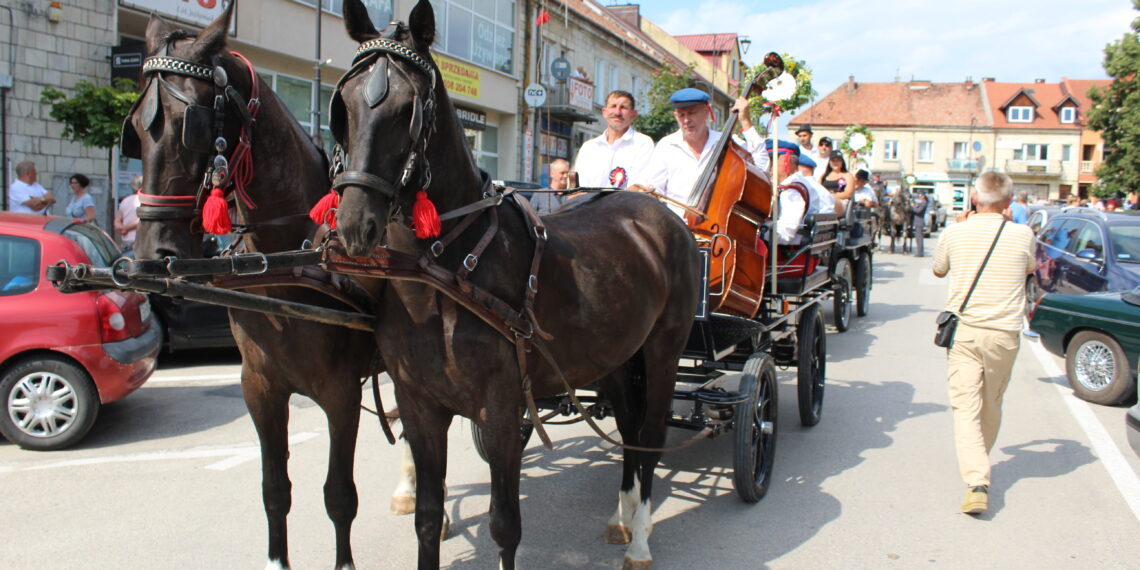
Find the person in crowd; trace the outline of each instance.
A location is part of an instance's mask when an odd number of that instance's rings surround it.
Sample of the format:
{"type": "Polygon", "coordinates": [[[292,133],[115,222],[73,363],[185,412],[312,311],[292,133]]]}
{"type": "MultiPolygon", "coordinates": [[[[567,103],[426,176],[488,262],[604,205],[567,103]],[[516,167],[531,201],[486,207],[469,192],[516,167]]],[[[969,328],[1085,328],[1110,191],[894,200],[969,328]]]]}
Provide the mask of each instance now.
{"type": "Polygon", "coordinates": [[[961,476],[967,488],[961,507],[963,513],[978,514],[987,511],[991,476],[988,455],[994,445],[1001,422],[1001,405],[1018,351],[1025,303],[1025,277],[1035,270],[1034,235],[1027,225],[1005,223],[1003,212],[1010,204],[1012,183],[1007,174],[987,172],[981,175],[972,198],[977,207],[977,212],[964,211],[957,223],[948,227],[938,241],[932,267],[934,275],[941,278],[950,275],[948,297],[944,310],[958,312],[991,245],[997,242],[960,319],[953,345],[948,351],[947,364],[948,391],[953,414],[955,447],[961,476]]]}
{"type": "Polygon", "coordinates": [[[868,208],[872,208],[878,205],[879,201],[875,191],[869,184],[869,173],[864,169],[860,169],[855,173],[852,190],[852,200],[856,203],[868,208]]]}
{"type": "Polygon", "coordinates": [[[1027,192],[1022,191],[1017,194],[1017,198],[1015,202],[1011,204],[1010,209],[1012,222],[1022,224],[1027,224],[1029,215],[1028,196],[1027,192]]]}
{"type": "Polygon", "coordinates": [[[1123,206],[1124,210],[1128,211],[1135,210],[1140,210],[1140,193],[1135,190],[1131,190],[1128,194],[1123,206]]]}
{"type": "Polygon", "coordinates": [[[69,178],[69,186],[73,196],[69,201],[65,209],[65,214],[70,217],[78,221],[89,223],[95,221],[96,211],[95,201],[88,191],[90,181],[88,177],[80,173],[76,173],[69,178]]]}
{"type": "MultiPolygon", "coordinates": [[[[711,157],[712,151],[722,134],[709,128],[708,122],[713,115],[708,94],[695,88],[684,88],[674,93],[670,99],[679,128],[676,132],[662,138],[655,146],[649,167],[643,179],[634,179],[630,189],[647,192],[656,192],[676,202],[692,205],[694,186],[711,157]]],[[[741,97],[736,100],[731,110],[737,113],[743,138],[738,141],[751,155],[755,164],[762,170],[769,168],[768,156],[764,151],[763,140],[754,127],[749,112],[748,99],[741,97]]]]}
{"type": "Polygon", "coordinates": [[[631,125],[638,115],[635,106],[634,96],[626,91],[616,90],[607,95],[602,113],[607,126],[602,134],[585,142],[579,150],[574,164],[580,187],[613,187],[626,189],[631,179],[644,177],[641,171],[646,168],[653,153],[654,143],[650,137],[635,130],[631,125]]]}
{"type": "Polygon", "coordinates": [[[834,142],[828,137],[825,136],[820,138],[813,153],[809,153],[809,157],[817,164],[814,176],[817,180],[822,180],[825,171],[829,165],[830,158],[833,153],[834,142]]]}
{"type": "MultiPolygon", "coordinates": [[[[795,133],[798,139],[800,151],[799,156],[801,159],[806,158],[810,159],[815,147],[812,142],[813,133],[811,125],[803,125],[797,129],[795,133]]],[[[812,160],[813,164],[816,161],[812,160]]]]}
{"type": "Polygon", "coordinates": [[[140,174],[132,178],[130,186],[133,193],[122,199],[117,209],[114,221],[114,228],[119,237],[125,250],[132,249],[135,240],[138,221],[137,209],[139,205],[139,198],[138,193],[142,186],[143,178],[140,174]]]}
{"type": "Polygon", "coordinates": [[[840,151],[832,151],[828,157],[828,162],[820,178],[820,182],[827,190],[833,194],[837,201],[850,199],[853,193],[854,177],[847,169],[846,163],[840,151]]]}
{"type": "Polygon", "coordinates": [[[549,164],[550,182],[549,189],[556,192],[535,192],[530,201],[536,213],[541,216],[549,214],[563,205],[567,198],[566,192],[568,188],[568,183],[570,168],[569,162],[563,159],[555,159],[549,164]]]}
{"type": "Polygon", "coordinates": [[[1078,207],[1082,205],[1080,197],[1076,195],[1070,195],[1067,199],[1066,206],[1071,206],[1078,207]]]}
{"type": "Polygon", "coordinates": [[[926,192],[920,190],[912,192],[913,198],[911,206],[912,212],[912,224],[914,233],[915,247],[915,257],[924,257],[925,225],[929,205],[928,196],[926,192]]]}
{"type": "MultiPolygon", "coordinates": [[[[799,145],[781,140],[778,155],[781,172],[791,172],[779,185],[779,211],[775,226],[778,243],[782,245],[798,244],[801,238],[798,233],[805,215],[820,213],[835,213],[835,200],[811,176],[814,170],[814,165],[810,158],[801,154],[799,145]]],[[[771,151],[771,141],[766,141],[766,148],[771,151]]]]}
{"type": "Polygon", "coordinates": [[[16,180],[12,182],[8,190],[8,196],[9,210],[13,212],[47,215],[49,209],[56,201],[52,194],[43,187],[37,183],[38,173],[35,163],[31,161],[22,161],[16,165],[16,180]]]}

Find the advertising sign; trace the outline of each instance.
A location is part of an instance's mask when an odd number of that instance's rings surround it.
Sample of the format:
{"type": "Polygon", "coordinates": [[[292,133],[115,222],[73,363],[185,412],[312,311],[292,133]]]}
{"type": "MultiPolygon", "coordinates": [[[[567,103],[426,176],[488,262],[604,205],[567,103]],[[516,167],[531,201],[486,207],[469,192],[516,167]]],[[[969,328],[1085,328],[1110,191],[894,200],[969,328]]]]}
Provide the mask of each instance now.
{"type": "Polygon", "coordinates": [[[594,95],[594,86],[577,78],[570,78],[567,83],[570,105],[588,112],[593,110],[592,103],[594,95]]]}
{"type": "Polygon", "coordinates": [[[460,95],[476,99],[480,99],[481,75],[480,68],[460,62],[437,53],[432,54],[438,66],[446,88],[451,95],[460,95]]]}
{"type": "MultiPolygon", "coordinates": [[[[204,27],[222,14],[229,2],[225,0],[120,0],[120,5],[137,8],[145,13],[153,12],[182,21],[204,27]]],[[[230,26],[230,33],[236,33],[236,13],[230,26]]]]}

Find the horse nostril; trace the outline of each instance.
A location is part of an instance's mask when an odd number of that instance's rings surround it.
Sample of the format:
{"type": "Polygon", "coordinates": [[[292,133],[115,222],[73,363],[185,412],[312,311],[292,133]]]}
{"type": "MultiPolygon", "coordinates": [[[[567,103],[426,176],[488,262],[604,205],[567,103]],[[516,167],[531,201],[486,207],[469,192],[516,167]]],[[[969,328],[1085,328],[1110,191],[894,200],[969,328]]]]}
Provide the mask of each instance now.
{"type": "Polygon", "coordinates": [[[376,223],[370,219],[365,222],[364,244],[375,245],[378,241],[378,228],[376,223]]]}

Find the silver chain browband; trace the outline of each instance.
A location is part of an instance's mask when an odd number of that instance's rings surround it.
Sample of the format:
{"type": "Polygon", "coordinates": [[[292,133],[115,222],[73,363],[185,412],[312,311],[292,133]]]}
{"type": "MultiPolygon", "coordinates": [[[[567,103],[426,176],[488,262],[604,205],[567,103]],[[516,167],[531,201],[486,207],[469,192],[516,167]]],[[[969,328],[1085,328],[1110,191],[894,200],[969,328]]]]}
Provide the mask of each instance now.
{"type": "Polygon", "coordinates": [[[208,81],[212,81],[214,71],[212,67],[199,64],[186,60],[165,56],[154,56],[146,59],[143,64],[143,71],[144,75],[156,72],[168,72],[196,78],[208,81]]]}
{"type": "Polygon", "coordinates": [[[359,46],[354,56],[353,63],[374,52],[382,52],[393,53],[402,57],[410,61],[419,67],[430,77],[434,78],[434,71],[430,63],[415,51],[401,43],[385,38],[376,38],[364,42],[359,46]]]}

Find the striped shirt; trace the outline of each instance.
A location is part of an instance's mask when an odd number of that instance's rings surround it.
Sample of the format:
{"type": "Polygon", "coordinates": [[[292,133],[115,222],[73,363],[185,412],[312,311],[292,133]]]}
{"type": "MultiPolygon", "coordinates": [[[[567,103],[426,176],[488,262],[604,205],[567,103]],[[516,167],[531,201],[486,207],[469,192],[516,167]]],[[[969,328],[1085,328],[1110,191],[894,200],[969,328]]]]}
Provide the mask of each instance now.
{"type": "MultiPolygon", "coordinates": [[[[971,326],[998,330],[1019,331],[1022,327],[1022,318],[1025,306],[1025,286],[1027,275],[1035,269],[1034,245],[1036,237],[1026,225],[1006,223],[999,240],[961,317],[962,322],[971,326]]],[[[937,276],[950,273],[948,298],[944,310],[957,313],[995,237],[1003,219],[999,213],[972,214],[968,220],[949,226],[938,240],[932,269],[937,276]]]]}

